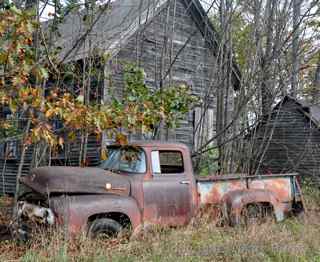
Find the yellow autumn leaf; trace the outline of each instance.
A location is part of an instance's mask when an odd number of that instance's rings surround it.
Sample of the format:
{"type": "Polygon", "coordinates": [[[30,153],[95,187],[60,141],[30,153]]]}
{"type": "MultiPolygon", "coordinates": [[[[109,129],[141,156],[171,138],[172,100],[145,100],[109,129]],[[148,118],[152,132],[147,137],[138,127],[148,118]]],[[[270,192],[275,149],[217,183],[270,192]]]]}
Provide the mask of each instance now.
{"type": "Polygon", "coordinates": [[[101,157],[100,155],[101,160],[106,160],[108,158],[107,155],[106,149],[102,148],[104,149],[101,149],[101,157]]]}
{"type": "Polygon", "coordinates": [[[59,137],[58,143],[63,149],[64,141],[63,137],[59,137]]]}
{"type": "Polygon", "coordinates": [[[127,145],[128,143],[128,141],[127,136],[121,133],[118,133],[116,136],[116,143],[120,144],[121,145],[127,145]]]}
{"type": "Polygon", "coordinates": [[[45,114],[46,117],[49,118],[55,113],[55,110],[53,109],[48,109],[45,114]]]}

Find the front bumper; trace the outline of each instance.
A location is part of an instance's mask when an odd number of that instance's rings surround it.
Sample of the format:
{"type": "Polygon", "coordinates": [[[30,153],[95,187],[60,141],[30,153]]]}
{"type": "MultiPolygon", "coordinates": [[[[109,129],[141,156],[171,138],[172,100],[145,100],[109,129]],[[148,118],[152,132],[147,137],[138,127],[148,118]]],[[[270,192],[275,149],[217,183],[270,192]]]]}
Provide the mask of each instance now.
{"type": "Polygon", "coordinates": [[[39,232],[39,228],[42,231],[47,229],[52,226],[56,223],[56,218],[53,211],[49,208],[44,207],[30,203],[26,201],[19,201],[17,204],[17,215],[15,221],[11,225],[11,231],[14,238],[20,241],[25,242],[29,240],[33,236],[35,232],[39,232]]]}
{"type": "Polygon", "coordinates": [[[18,220],[28,220],[37,224],[52,225],[54,225],[55,221],[55,217],[53,211],[49,208],[44,207],[29,203],[25,201],[19,201],[17,207],[17,214],[18,220]]]}

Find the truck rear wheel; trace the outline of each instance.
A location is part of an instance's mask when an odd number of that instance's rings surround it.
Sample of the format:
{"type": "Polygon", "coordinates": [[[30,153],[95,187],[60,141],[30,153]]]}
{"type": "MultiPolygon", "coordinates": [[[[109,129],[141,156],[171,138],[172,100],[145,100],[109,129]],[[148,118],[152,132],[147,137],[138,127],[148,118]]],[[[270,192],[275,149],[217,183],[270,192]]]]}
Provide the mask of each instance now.
{"type": "Polygon", "coordinates": [[[106,239],[117,238],[122,231],[123,229],[121,225],[121,224],[114,220],[109,218],[98,218],[93,221],[89,227],[88,234],[89,238],[102,238],[106,239]]]}
{"type": "Polygon", "coordinates": [[[262,203],[250,203],[243,209],[241,213],[240,224],[247,226],[249,225],[256,224],[261,224],[265,222],[266,222],[266,220],[272,216],[272,207],[269,206],[271,205],[266,205],[262,203]]]}

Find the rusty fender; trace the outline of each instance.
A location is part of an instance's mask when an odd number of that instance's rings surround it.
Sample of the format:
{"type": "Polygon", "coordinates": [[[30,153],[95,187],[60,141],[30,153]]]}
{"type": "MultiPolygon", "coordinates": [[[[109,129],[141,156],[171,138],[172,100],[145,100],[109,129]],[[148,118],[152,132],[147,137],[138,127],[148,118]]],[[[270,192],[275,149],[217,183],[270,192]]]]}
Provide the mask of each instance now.
{"type": "Polygon", "coordinates": [[[136,200],[130,197],[110,194],[106,195],[82,195],[62,196],[51,199],[50,204],[57,217],[58,223],[66,225],[70,234],[76,234],[84,230],[87,230],[87,226],[88,220],[91,216],[100,214],[115,213],[115,212],[124,214],[128,216],[133,230],[141,224],[142,219],[141,212],[137,204],[136,200]]]}
{"type": "Polygon", "coordinates": [[[272,191],[261,189],[257,189],[255,190],[251,189],[249,190],[235,190],[228,193],[223,197],[222,202],[222,206],[223,206],[222,210],[224,217],[228,217],[230,224],[238,224],[241,214],[241,212],[245,206],[251,203],[269,203],[272,205],[277,222],[278,221],[282,221],[284,218],[285,208],[278,199],[276,195],[272,191]]]}

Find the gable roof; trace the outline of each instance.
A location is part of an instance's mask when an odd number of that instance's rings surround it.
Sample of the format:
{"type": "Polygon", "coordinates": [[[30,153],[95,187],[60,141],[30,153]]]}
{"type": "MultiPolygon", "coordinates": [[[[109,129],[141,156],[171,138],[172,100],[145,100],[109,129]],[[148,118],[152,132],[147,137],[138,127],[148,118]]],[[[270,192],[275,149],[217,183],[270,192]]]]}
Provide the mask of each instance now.
{"type": "Polygon", "coordinates": [[[305,101],[300,100],[300,101],[288,95],[287,95],[274,107],[273,111],[284,105],[288,102],[290,101],[296,104],[299,107],[297,107],[300,112],[309,119],[319,128],[320,128],[320,107],[319,105],[311,104],[305,101]]]}
{"type": "Polygon", "coordinates": [[[61,58],[66,61],[77,60],[87,56],[89,52],[93,47],[103,52],[107,51],[115,55],[126,42],[130,36],[134,34],[140,26],[148,22],[160,9],[167,0],[117,0],[107,5],[100,6],[93,18],[92,24],[92,28],[89,28],[85,12],[72,12],[65,16],[64,20],[58,27],[59,35],[56,39],[55,45],[61,47],[61,58]],[[90,41],[92,45],[90,48],[90,41]]]}
{"type": "MultiPolygon", "coordinates": [[[[305,101],[300,101],[288,95],[285,95],[281,100],[281,101],[276,104],[271,111],[271,114],[276,111],[278,110],[285,105],[290,102],[292,102],[297,105],[297,108],[301,114],[311,121],[316,127],[320,129],[320,107],[319,105],[315,105],[308,103],[305,101]]],[[[260,119],[247,130],[248,133],[245,134],[244,139],[251,139],[254,134],[265,122],[265,120],[270,114],[269,114],[262,118],[260,119]]]]}
{"type": "MultiPolygon", "coordinates": [[[[98,49],[102,53],[107,51],[112,55],[116,55],[129,39],[139,28],[147,23],[167,6],[169,0],[117,0],[108,5],[100,6],[92,22],[93,26],[89,29],[88,25],[86,25],[86,17],[85,12],[71,13],[65,17],[62,24],[58,26],[59,35],[55,40],[55,46],[62,47],[60,58],[65,62],[73,60],[77,60],[87,56],[92,47],[98,49]]],[[[217,56],[219,44],[219,37],[208,17],[199,0],[181,0],[187,9],[193,20],[209,46],[217,56]]],[[[234,89],[239,89],[241,76],[240,71],[235,61],[233,61],[232,78],[234,89]]]]}

